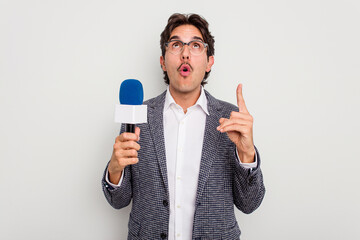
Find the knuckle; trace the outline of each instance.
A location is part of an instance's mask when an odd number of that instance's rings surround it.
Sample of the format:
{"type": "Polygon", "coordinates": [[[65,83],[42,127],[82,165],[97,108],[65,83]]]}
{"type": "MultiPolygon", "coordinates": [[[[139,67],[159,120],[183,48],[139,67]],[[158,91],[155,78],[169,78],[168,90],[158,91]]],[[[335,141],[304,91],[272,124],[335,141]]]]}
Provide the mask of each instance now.
{"type": "Polygon", "coordinates": [[[122,157],[124,154],[124,150],[122,149],[120,149],[116,152],[118,157],[122,157]]]}
{"type": "Polygon", "coordinates": [[[133,133],[125,132],[124,131],[123,136],[124,141],[128,141],[133,139],[133,135],[135,135],[133,133]]]}
{"type": "Polygon", "coordinates": [[[129,134],[128,136],[128,140],[131,141],[136,141],[137,140],[137,136],[134,134],[129,134]]]}
{"type": "Polygon", "coordinates": [[[116,158],[120,157],[119,152],[120,151],[114,151],[114,154],[115,158],[116,158]]]}
{"type": "Polygon", "coordinates": [[[127,163],[129,158],[125,157],[123,157],[119,159],[121,164],[124,165],[129,165],[127,163]]]}
{"type": "Polygon", "coordinates": [[[127,165],[123,158],[122,157],[119,161],[119,164],[121,168],[125,168],[127,165]]]}
{"type": "Polygon", "coordinates": [[[120,157],[121,159],[121,154],[120,156],[119,152],[115,152],[114,154],[116,161],[119,161],[120,157]]]}
{"type": "Polygon", "coordinates": [[[128,133],[125,132],[121,134],[123,140],[126,140],[128,137],[128,133]]]}
{"type": "Polygon", "coordinates": [[[136,150],[132,150],[131,153],[133,156],[137,156],[138,154],[136,150]]]}
{"type": "Polygon", "coordinates": [[[136,149],[134,150],[139,150],[139,144],[135,142],[132,142],[131,144],[131,148],[136,149]]]}
{"type": "Polygon", "coordinates": [[[124,142],[119,143],[119,149],[125,149],[126,147],[126,143],[127,145],[126,141],[122,141],[124,142]]]}
{"type": "Polygon", "coordinates": [[[130,165],[135,164],[139,161],[138,160],[137,158],[130,158],[126,159],[126,165],[130,165]]]}
{"type": "Polygon", "coordinates": [[[130,146],[131,148],[136,149],[137,147],[137,143],[133,141],[131,141],[130,146]]]}

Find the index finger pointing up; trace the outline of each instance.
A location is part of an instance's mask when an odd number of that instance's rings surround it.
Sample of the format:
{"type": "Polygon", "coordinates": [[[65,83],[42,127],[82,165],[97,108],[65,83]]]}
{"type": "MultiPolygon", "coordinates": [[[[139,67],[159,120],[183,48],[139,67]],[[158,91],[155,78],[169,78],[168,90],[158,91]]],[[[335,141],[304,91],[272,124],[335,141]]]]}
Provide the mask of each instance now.
{"type": "Polygon", "coordinates": [[[241,112],[248,113],[242,93],[242,84],[239,84],[237,88],[237,104],[239,108],[239,112],[241,112]]]}

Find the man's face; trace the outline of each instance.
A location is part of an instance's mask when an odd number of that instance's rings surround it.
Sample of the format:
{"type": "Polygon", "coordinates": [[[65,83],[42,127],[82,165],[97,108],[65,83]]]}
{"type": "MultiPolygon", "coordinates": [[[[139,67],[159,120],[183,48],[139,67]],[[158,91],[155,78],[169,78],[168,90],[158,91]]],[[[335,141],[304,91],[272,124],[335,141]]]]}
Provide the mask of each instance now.
{"type": "MultiPolygon", "coordinates": [[[[175,55],[167,50],[165,51],[165,57],[160,56],[160,62],[163,70],[166,71],[170,81],[169,86],[172,95],[176,95],[183,94],[187,95],[192,93],[196,94],[200,94],[200,86],[206,72],[209,72],[214,62],[213,55],[207,58],[206,49],[201,55],[193,55],[190,51],[189,46],[185,45],[181,54],[175,55]]],[[[180,40],[183,42],[187,43],[193,40],[203,40],[201,33],[194,25],[181,25],[173,30],[170,37],[170,40],[180,40]]]]}

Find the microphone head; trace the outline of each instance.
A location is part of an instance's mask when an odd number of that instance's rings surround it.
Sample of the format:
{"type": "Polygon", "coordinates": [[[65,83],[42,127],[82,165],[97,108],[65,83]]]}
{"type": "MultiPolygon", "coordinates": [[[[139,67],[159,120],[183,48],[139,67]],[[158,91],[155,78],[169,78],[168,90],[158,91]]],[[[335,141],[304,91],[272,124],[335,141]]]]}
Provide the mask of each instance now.
{"type": "Polygon", "coordinates": [[[143,89],[142,85],[140,81],[135,79],[127,79],[122,82],[120,88],[119,96],[120,104],[131,105],[142,105],[143,103],[143,89]]]}

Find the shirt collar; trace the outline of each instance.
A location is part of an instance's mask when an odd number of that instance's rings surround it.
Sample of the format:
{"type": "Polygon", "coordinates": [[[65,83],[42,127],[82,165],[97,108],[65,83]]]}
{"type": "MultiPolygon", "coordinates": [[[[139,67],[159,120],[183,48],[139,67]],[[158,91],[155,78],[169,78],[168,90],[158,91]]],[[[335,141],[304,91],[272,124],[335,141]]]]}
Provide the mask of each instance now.
{"type": "MultiPolygon", "coordinates": [[[[204,89],[201,85],[201,92],[197,102],[191,107],[199,105],[203,111],[208,115],[209,115],[207,103],[208,103],[205,93],[204,89]]],[[[167,88],[166,97],[165,95],[164,111],[168,110],[169,107],[174,104],[175,105],[177,105],[170,93],[169,86],[167,88]]]]}

